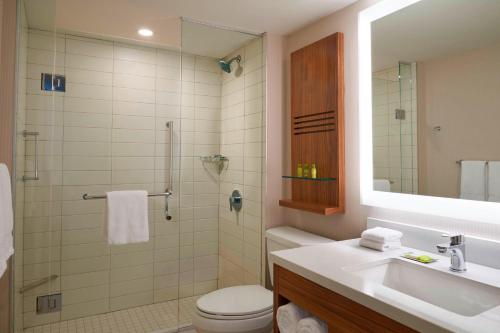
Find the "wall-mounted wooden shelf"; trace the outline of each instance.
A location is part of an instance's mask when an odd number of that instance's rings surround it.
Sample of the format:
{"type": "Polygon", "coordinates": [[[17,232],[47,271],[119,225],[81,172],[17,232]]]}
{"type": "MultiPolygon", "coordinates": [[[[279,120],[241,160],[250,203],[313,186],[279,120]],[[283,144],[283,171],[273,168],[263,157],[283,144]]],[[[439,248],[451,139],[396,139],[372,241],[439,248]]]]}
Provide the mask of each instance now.
{"type": "Polygon", "coordinates": [[[345,185],[344,168],[344,87],[343,64],[343,33],[336,33],[296,51],[291,54],[291,171],[290,176],[283,176],[284,179],[291,179],[291,198],[280,200],[279,204],[285,207],[297,209],[324,215],[344,213],[344,189],[345,185]],[[297,165],[315,164],[318,177],[314,178],[295,176],[297,165]]]}
{"type": "Polygon", "coordinates": [[[311,202],[306,202],[294,201],[290,199],[281,199],[279,202],[280,206],[307,211],[310,212],[323,215],[332,215],[341,213],[345,212],[339,207],[332,207],[327,205],[310,203],[311,202]]]}

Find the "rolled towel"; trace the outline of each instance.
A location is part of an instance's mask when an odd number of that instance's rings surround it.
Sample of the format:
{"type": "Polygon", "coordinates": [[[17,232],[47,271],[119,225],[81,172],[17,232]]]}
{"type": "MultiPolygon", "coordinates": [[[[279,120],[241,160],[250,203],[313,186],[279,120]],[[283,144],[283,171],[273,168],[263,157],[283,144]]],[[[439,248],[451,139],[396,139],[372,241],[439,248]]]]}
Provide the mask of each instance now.
{"type": "Polygon", "coordinates": [[[297,325],[296,333],[327,333],[328,331],[328,325],[323,321],[315,317],[308,317],[299,321],[297,325]]]}
{"type": "Polygon", "coordinates": [[[382,242],[380,243],[387,242],[398,241],[402,238],[403,234],[399,231],[387,228],[379,227],[368,229],[362,232],[361,237],[364,239],[371,240],[377,242],[382,242]]]}
{"type": "Polygon", "coordinates": [[[361,238],[359,242],[359,246],[365,247],[384,252],[385,251],[397,249],[401,248],[401,243],[399,240],[397,241],[384,242],[384,243],[380,242],[376,242],[368,239],[365,239],[361,238]]]}
{"type": "Polygon", "coordinates": [[[287,304],[279,307],[277,311],[277,322],[280,333],[295,333],[296,331],[298,322],[309,315],[309,313],[296,305],[292,303],[287,304]]]}

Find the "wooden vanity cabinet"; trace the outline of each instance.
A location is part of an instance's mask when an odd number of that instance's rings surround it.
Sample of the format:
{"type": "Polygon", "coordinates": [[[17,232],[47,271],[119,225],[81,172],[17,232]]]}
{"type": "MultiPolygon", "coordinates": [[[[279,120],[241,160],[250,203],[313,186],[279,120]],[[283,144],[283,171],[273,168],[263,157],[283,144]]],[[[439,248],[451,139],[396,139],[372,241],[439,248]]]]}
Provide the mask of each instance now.
{"type": "Polygon", "coordinates": [[[275,264],[274,267],[274,333],[279,333],[276,318],[277,308],[282,305],[291,302],[308,311],[328,324],[328,333],[378,332],[383,333],[390,332],[399,333],[412,332],[416,331],[392,319],[382,315],[368,308],[317,284],[280,266],[275,264]]]}

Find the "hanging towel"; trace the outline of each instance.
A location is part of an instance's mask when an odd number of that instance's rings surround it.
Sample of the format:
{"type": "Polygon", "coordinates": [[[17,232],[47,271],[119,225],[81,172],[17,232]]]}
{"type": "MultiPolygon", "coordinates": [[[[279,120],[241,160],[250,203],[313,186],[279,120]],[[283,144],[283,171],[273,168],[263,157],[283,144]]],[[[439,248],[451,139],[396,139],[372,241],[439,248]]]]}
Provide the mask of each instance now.
{"type": "Polygon", "coordinates": [[[390,181],[386,179],[374,179],[373,184],[373,190],[376,191],[377,191],[391,192],[390,181]]]}
{"type": "Polygon", "coordinates": [[[315,317],[308,317],[299,321],[297,328],[296,333],[327,333],[328,331],[328,325],[323,321],[315,317]]]}
{"type": "Polygon", "coordinates": [[[361,237],[364,239],[382,243],[385,242],[398,241],[402,238],[403,234],[399,231],[387,228],[379,227],[375,227],[366,230],[362,232],[361,237]]]}
{"type": "Polygon", "coordinates": [[[14,252],[13,245],[13,212],[12,201],[11,184],[9,170],[5,164],[0,163],[0,277],[2,276],[7,268],[7,261],[14,252]]]}
{"type": "Polygon", "coordinates": [[[461,199],[478,200],[486,201],[486,161],[461,161],[461,176],[460,197],[461,199]]]}
{"type": "Polygon", "coordinates": [[[487,185],[488,191],[488,196],[487,200],[494,202],[500,202],[500,161],[489,161],[488,164],[488,187],[487,185]]]}
{"type": "Polygon", "coordinates": [[[149,241],[148,208],[148,200],[146,191],[115,191],[111,192],[107,192],[107,236],[109,244],[125,244],[143,242],[149,241]]]}
{"type": "Polygon", "coordinates": [[[296,305],[292,303],[287,304],[279,307],[277,311],[277,321],[278,327],[281,333],[295,333],[297,326],[298,322],[309,315],[309,313],[296,305]]]}
{"type": "Polygon", "coordinates": [[[384,252],[385,251],[387,251],[401,248],[401,243],[399,240],[397,241],[382,242],[378,242],[367,239],[361,238],[359,242],[360,246],[384,252]]]}

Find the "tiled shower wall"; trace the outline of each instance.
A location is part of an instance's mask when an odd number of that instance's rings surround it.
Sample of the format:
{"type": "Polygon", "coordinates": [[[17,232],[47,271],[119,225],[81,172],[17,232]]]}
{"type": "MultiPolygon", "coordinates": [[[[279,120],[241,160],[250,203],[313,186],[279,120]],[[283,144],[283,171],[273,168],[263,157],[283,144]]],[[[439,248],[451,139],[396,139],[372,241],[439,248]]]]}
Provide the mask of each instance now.
{"type": "Polygon", "coordinates": [[[239,54],[242,58],[241,64],[242,70],[238,71],[236,65],[231,73],[223,73],[222,92],[221,153],[229,157],[229,162],[226,170],[221,174],[219,215],[220,219],[219,232],[220,236],[219,251],[220,256],[219,265],[219,287],[247,284],[261,284],[262,276],[261,262],[263,253],[262,226],[262,182],[264,178],[265,151],[264,146],[265,141],[264,74],[264,61],[262,39],[257,38],[244,47],[233,52],[228,58],[239,54]],[[230,212],[228,199],[233,189],[237,189],[242,193],[243,199],[242,210],[238,213],[230,212]]]}
{"type": "Polygon", "coordinates": [[[417,132],[417,103],[416,80],[416,64],[403,64],[373,73],[373,125],[374,165],[374,179],[388,179],[391,183],[391,191],[403,193],[418,193],[417,132]],[[395,118],[395,109],[405,109],[405,120],[400,120],[395,118]]]}
{"type": "MultiPolygon", "coordinates": [[[[25,327],[204,293],[217,288],[218,195],[218,177],[201,165],[197,156],[219,152],[221,74],[214,59],[184,55],[181,62],[180,52],[135,46],[93,39],[35,31],[30,31],[28,44],[26,112],[26,129],[40,131],[39,154],[40,180],[25,182],[23,281],[24,285],[54,273],[60,276],[49,285],[44,285],[25,293],[23,307],[25,327]],[[103,235],[104,200],[81,200],[82,193],[101,194],[110,190],[143,189],[153,192],[163,192],[168,185],[169,133],[165,125],[168,120],[174,120],[175,159],[174,164],[174,197],[169,201],[174,220],[167,222],[163,214],[164,198],[150,199],[150,239],[148,243],[109,247],[103,235]],[[35,314],[35,300],[38,295],[63,292],[62,312],[40,315],[35,314]],[[66,93],[48,93],[40,91],[40,73],[66,74],[66,93]],[[182,157],[178,151],[182,132],[182,157]]],[[[26,166],[29,170],[33,167],[34,145],[28,141],[26,166]]]]}

